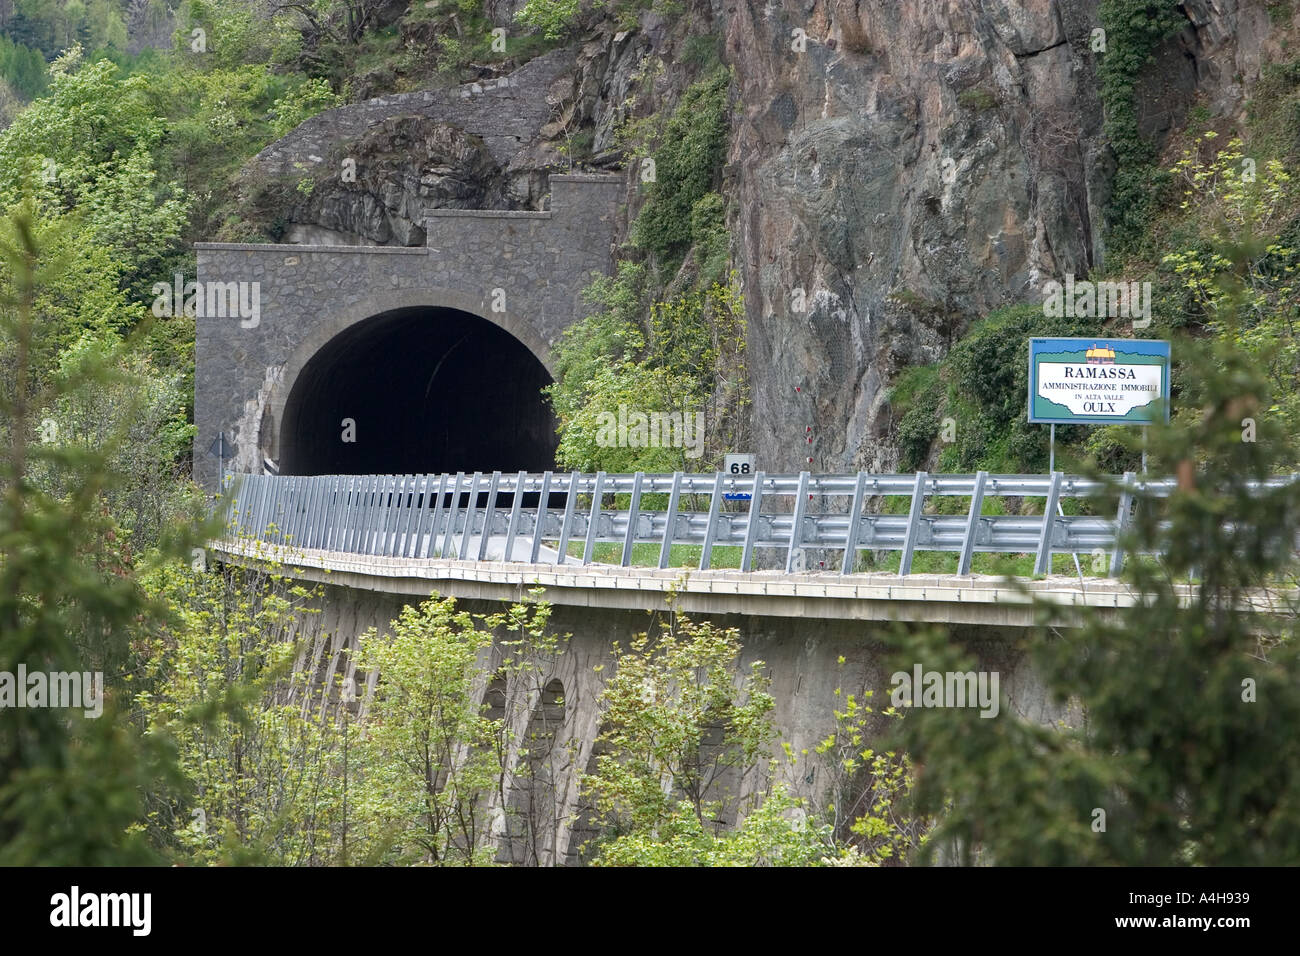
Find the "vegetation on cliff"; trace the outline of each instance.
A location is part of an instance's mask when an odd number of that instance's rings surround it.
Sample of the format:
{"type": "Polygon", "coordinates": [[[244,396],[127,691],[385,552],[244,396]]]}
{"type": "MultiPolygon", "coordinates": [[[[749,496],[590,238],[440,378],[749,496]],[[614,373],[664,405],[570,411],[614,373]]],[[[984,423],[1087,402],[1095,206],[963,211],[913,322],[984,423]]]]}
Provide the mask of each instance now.
{"type": "MultiPolygon", "coordinates": [[[[176,13],[172,48],[131,52],[127,10],[113,0],[14,0],[0,35],[0,667],[105,673],[104,719],[40,708],[7,709],[0,727],[0,863],[223,863],[445,865],[540,861],[556,832],[555,774],[575,755],[557,750],[554,715],[567,705],[547,677],[566,647],[540,595],[486,617],[431,598],[366,638],[335,680],[300,666],[319,650],[319,592],[293,583],[279,567],[207,567],[199,495],[188,482],[194,326],[184,315],[155,320],[147,310],[152,282],[193,271],[192,242],[215,237],[263,238],[285,228],[272,189],[247,204],[235,187],[249,158],[321,110],[371,96],[493,76],[608,19],[627,29],[648,9],[683,28],[689,80],[619,132],[630,183],[629,231],[614,274],[588,287],[591,314],[558,341],[550,398],[560,423],[560,464],[588,471],[709,470],[752,439],[744,309],[737,276],[727,169],[737,82],[712,35],[692,34],[674,0],[528,0],[514,28],[495,36],[483,0],[397,5],[361,0],[295,4],[189,0],[176,13]],[[703,446],[638,447],[602,441],[602,419],[622,409],[706,417],[703,446]],[[540,701],[537,724],[507,707],[540,701]],[[487,848],[495,831],[510,854],[487,848]]],[[[1135,90],[1159,47],[1184,20],[1172,0],[1102,0],[1108,49],[1100,63],[1106,132],[1115,161],[1106,267],[1097,274],[1154,283],[1151,337],[1177,338],[1174,421],[1147,436],[1152,470],[1179,476],[1174,496],[1140,501],[1132,543],[1170,556],[1129,562],[1125,581],[1152,600],[1061,637],[1049,629],[1025,642],[1052,693],[1087,708],[1088,722],[1063,731],[949,708],[901,713],[843,687],[826,703],[825,736],[809,753],[781,745],[765,666],[743,660],[738,631],[669,611],[617,653],[598,705],[604,723],[593,759],[574,773],[584,793],[580,856],[598,865],[889,864],[930,859],[930,851],[1006,863],[1277,863],[1300,851],[1294,725],[1300,713],[1293,607],[1267,618],[1247,612],[1256,594],[1292,582],[1300,506],[1293,488],[1258,494],[1244,484],[1296,468],[1300,410],[1300,342],[1296,334],[1300,199],[1290,173],[1300,159],[1300,59],[1267,67],[1243,126],[1198,107],[1162,150],[1141,133],[1135,90]],[[831,781],[820,804],[794,795],[815,774],[831,781]]],[[[935,365],[909,368],[892,385],[900,468],[1035,473],[1046,468],[1047,435],[1024,421],[1026,337],[1134,333],[1126,322],[1052,317],[1032,301],[978,318],[935,365]]],[[[1060,429],[1060,468],[1111,473],[1138,469],[1144,452],[1127,429],[1060,429]]],[[[967,671],[971,663],[945,636],[911,629],[890,636],[898,660],[967,671]]],[[[957,97],[965,109],[994,109],[994,96],[981,89],[957,97]]],[[[136,10],[156,27],[171,14],[156,3],[136,10]]],[[[567,133],[568,159],[579,160],[585,131],[567,133]]]]}

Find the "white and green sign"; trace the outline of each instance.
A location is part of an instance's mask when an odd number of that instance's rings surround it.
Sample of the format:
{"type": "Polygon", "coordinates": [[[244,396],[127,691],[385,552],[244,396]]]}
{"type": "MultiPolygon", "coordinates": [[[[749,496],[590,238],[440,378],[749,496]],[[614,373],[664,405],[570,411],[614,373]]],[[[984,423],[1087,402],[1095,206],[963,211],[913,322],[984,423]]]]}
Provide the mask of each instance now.
{"type": "Polygon", "coordinates": [[[1053,424],[1150,424],[1156,421],[1167,421],[1170,365],[1170,343],[1166,341],[1117,339],[1031,338],[1029,350],[1029,422],[1053,424]]]}

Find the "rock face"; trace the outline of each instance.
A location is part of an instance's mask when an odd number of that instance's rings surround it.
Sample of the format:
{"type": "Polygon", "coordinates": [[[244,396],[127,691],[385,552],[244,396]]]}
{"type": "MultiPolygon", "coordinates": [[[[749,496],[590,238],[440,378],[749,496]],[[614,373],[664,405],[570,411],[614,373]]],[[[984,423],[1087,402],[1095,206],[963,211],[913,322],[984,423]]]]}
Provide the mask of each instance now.
{"type": "Polygon", "coordinates": [[[517,209],[521,204],[505,168],[498,163],[483,140],[451,124],[416,115],[401,115],[383,120],[347,148],[357,174],[357,183],[336,178],[313,190],[309,199],[294,211],[300,223],[290,227],[285,241],[300,242],[396,245],[410,246],[424,243],[424,216],[434,208],[477,209],[517,209]]]}
{"type": "MultiPolygon", "coordinates": [[[[736,67],[742,111],[733,140],[736,258],[743,273],[749,322],[755,425],[761,459],[771,470],[892,470],[896,464],[886,400],[888,383],[903,366],[937,360],[960,328],[998,306],[1033,300],[1043,281],[1066,273],[1085,274],[1103,261],[1102,228],[1112,158],[1104,141],[1093,31],[1099,24],[1097,0],[863,0],[837,3],[777,0],[761,6],[725,0],[726,59],[736,67]],[[799,439],[812,424],[814,443],[802,458],[799,439]]],[[[1135,89],[1144,133],[1161,138],[1177,126],[1198,95],[1223,115],[1243,108],[1243,85],[1258,77],[1270,24],[1263,3],[1194,0],[1185,4],[1189,27],[1163,46],[1135,89]]]]}
{"type": "Polygon", "coordinates": [[[261,152],[246,171],[251,178],[300,177],[315,182],[309,196],[291,210],[286,241],[299,242],[421,246],[424,242],[423,217],[429,209],[538,209],[547,188],[543,170],[562,159],[540,134],[555,109],[551,86],[564,84],[573,63],[573,51],[559,51],[534,59],[508,76],[451,88],[382,97],[319,113],[261,152]]]}
{"type": "Polygon", "coordinates": [[[754,390],[756,422],[769,421],[772,445],[761,453],[784,468],[891,470],[897,464],[889,440],[885,388],[901,367],[937,360],[958,328],[991,309],[1026,299],[1044,278],[1065,273],[1086,274],[1100,259],[1099,227],[1108,174],[1094,64],[1087,50],[1096,2],[878,2],[866,0],[857,7],[786,3],[759,20],[750,6],[737,4],[728,21],[727,55],[748,65],[740,83],[745,110],[732,147],[738,184],[736,224],[745,277],[755,379],[767,385],[754,390]],[[782,455],[782,436],[801,434],[813,423],[812,465],[782,455]]]}
{"type": "MultiPolygon", "coordinates": [[[[761,5],[731,0],[696,0],[671,23],[646,12],[635,30],[602,22],[579,45],[537,58],[507,76],[454,89],[389,96],[322,113],[258,155],[253,172],[282,176],[313,175],[317,185],[290,215],[289,241],[421,245],[423,211],[432,208],[541,209],[550,172],[622,164],[614,133],[624,121],[671,105],[695,74],[689,66],[704,36],[716,34],[737,83],[733,135],[724,187],[748,317],[756,453],[767,471],[895,468],[887,388],[902,367],[937,360],[968,324],[1000,306],[1035,300],[1043,282],[1067,273],[1083,275],[1104,263],[1102,228],[1112,167],[1098,91],[1098,0],[776,0],[761,5]],[[356,183],[331,171],[348,156],[357,160],[356,183]]],[[[1142,130],[1163,139],[1199,99],[1219,115],[1237,115],[1274,42],[1265,0],[1186,0],[1187,29],[1163,45],[1134,90],[1142,130]]],[[[637,192],[629,174],[628,205],[634,214],[637,192]]],[[[500,0],[502,16],[519,4],[500,0]]]]}

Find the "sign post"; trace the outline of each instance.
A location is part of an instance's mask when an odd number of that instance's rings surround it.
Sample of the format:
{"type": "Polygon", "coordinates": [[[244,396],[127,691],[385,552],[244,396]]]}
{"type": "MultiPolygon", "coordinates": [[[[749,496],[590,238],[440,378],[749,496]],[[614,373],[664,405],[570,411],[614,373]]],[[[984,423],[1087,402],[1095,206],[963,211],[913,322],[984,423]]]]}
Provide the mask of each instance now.
{"type": "Polygon", "coordinates": [[[218,457],[218,489],[222,487],[224,476],[224,460],[230,457],[233,449],[222,430],[209,446],[209,453],[218,457]]]}
{"type": "MultiPolygon", "coordinates": [[[[1033,338],[1029,339],[1028,402],[1028,422],[1049,424],[1049,472],[1055,475],[1055,429],[1057,424],[1081,424],[1085,425],[1130,424],[1144,426],[1169,419],[1170,342],[1150,340],[1059,338],[1033,338]]],[[[1146,470],[1145,432],[1142,468],[1146,470]]],[[[1082,583],[1082,574],[1076,554],[1075,563],[1082,583]]]]}

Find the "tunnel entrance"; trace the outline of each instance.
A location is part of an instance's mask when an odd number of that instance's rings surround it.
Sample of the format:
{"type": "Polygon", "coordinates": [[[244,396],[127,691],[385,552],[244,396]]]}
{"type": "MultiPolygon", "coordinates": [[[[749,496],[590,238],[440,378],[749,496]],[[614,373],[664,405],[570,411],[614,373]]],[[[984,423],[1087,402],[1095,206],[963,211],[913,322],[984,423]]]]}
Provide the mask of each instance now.
{"type": "Polygon", "coordinates": [[[305,365],[288,396],[281,425],[279,472],[286,475],[544,471],[553,467],[557,442],[554,416],[539,390],[552,381],[543,364],[512,335],[482,318],[460,310],[430,307],[395,310],[360,322],[333,338],[305,365]]]}

